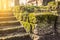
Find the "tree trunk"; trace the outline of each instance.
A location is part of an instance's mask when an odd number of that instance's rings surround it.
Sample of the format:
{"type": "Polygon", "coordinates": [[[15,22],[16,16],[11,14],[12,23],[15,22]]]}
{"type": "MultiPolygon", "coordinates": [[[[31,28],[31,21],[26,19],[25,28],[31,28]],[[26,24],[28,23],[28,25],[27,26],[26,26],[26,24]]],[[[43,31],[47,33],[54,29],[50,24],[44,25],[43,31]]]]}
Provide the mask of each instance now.
{"type": "Polygon", "coordinates": [[[15,0],[15,5],[19,5],[19,0],[15,0]]]}

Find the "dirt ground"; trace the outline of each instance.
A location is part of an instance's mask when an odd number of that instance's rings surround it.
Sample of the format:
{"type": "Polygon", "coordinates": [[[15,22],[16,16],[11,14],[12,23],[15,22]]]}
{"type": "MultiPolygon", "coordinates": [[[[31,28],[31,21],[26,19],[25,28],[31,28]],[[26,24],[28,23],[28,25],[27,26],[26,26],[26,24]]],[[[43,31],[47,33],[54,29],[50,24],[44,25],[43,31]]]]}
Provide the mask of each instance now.
{"type": "MultiPolygon", "coordinates": [[[[53,35],[55,36],[51,35],[44,35],[43,37],[38,40],[60,40],[60,35],[53,35]]],[[[9,39],[6,40],[32,40],[30,36],[26,36],[22,37],[18,37],[9,39]]]]}

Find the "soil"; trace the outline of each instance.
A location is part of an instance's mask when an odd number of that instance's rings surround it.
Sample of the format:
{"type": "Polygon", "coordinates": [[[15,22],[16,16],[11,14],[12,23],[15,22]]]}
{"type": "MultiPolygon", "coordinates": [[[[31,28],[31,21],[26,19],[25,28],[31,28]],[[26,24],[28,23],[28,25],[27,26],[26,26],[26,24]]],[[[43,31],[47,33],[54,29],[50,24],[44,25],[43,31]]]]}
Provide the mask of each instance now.
{"type": "MultiPolygon", "coordinates": [[[[43,36],[38,40],[60,40],[60,35],[45,35],[43,36]]],[[[32,40],[30,36],[25,36],[23,37],[17,37],[9,39],[6,40],[32,40]]]]}

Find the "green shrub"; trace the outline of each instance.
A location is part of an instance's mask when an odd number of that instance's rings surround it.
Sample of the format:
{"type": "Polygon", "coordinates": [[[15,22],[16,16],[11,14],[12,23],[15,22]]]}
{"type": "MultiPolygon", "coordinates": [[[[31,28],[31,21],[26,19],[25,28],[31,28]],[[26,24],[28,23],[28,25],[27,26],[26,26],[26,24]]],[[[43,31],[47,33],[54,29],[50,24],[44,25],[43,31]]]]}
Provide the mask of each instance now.
{"type": "Polygon", "coordinates": [[[44,27],[45,25],[49,25],[48,21],[52,22],[53,21],[54,22],[55,21],[55,17],[58,16],[57,12],[55,12],[56,10],[52,12],[53,11],[48,12],[50,11],[43,12],[45,11],[41,12],[41,8],[42,9],[48,10],[46,9],[50,10],[50,7],[48,6],[40,6],[42,7],[36,6],[17,6],[15,7],[14,8],[14,14],[17,20],[20,21],[20,22],[24,27],[27,33],[28,32],[33,31],[35,27],[35,24],[38,24],[40,28],[41,27],[44,27]],[[31,29],[32,26],[32,31],[31,29]],[[37,14],[39,15],[36,15],[37,14]]]}

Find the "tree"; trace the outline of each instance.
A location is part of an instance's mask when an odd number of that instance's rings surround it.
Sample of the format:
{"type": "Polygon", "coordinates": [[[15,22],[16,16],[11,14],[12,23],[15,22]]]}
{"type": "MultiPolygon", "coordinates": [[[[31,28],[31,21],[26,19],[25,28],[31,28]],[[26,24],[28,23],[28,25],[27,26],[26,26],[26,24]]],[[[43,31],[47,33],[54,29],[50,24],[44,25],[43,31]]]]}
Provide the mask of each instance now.
{"type": "Polygon", "coordinates": [[[15,0],[14,3],[15,1],[15,5],[19,5],[19,0],[15,0]]]}
{"type": "Polygon", "coordinates": [[[38,6],[39,6],[43,4],[43,0],[31,0],[27,3],[31,3],[35,4],[32,2],[35,2],[37,7],[38,6]]]}
{"type": "Polygon", "coordinates": [[[27,2],[29,3],[36,2],[36,6],[38,6],[38,0],[31,0],[27,2]]]}

